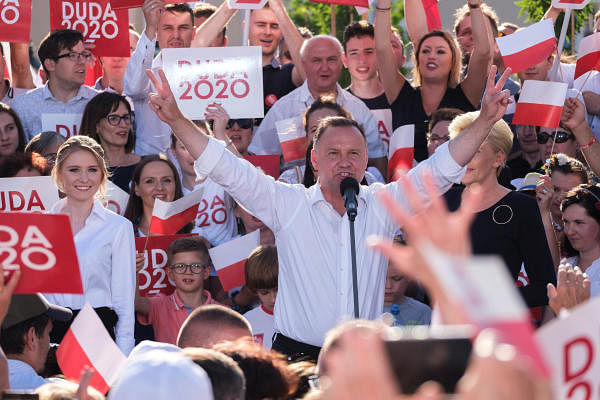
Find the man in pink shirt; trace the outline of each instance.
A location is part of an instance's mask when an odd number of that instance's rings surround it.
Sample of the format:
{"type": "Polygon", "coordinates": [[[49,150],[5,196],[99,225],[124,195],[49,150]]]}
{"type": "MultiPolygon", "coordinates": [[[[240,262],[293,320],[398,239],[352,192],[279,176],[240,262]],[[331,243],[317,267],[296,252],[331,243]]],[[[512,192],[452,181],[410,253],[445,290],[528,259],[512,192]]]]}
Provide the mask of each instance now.
{"type": "Polygon", "coordinates": [[[153,325],[156,341],[175,344],[180,327],[192,311],[198,307],[208,304],[220,304],[212,299],[210,292],[204,289],[204,282],[210,274],[210,259],[206,245],[200,237],[185,237],[174,240],[167,249],[168,265],[168,276],[177,289],[170,295],[161,294],[153,297],[142,297],[139,292],[139,283],[136,292],[135,305],[138,321],[144,325],[153,325]]]}

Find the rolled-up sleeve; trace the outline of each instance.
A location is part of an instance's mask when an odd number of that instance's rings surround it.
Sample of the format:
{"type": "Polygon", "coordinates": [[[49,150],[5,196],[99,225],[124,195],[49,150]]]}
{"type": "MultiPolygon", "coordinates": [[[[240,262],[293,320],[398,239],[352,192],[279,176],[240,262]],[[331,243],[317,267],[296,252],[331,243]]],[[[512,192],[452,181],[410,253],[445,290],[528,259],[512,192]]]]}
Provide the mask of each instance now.
{"type": "Polygon", "coordinates": [[[144,71],[152,68],[152,65],[156,40],[148,38],[143,31],[136,48],[129,61],[123,80],[124,90],[127,95],[136,100],[145,100],[146,96],[151,92],[152,88],[150,80],[144,71]]]}

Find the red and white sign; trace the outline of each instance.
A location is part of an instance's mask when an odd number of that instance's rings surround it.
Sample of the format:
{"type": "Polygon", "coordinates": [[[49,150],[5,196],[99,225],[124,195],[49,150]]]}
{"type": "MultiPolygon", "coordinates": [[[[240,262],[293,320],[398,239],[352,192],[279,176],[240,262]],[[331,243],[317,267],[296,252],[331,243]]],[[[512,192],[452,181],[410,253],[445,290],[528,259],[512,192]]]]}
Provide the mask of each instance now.
{"type": "Polygon", "coordinates": [[[264,173],[271,176],[276,180],[279,178],[280,172],[280,156],[276,154],[274,155],[247,155],[243,157],[255,166],[260,168],[264,173]]]}
{"type": "Polygon", "coordinates": [[[318,3],[336,4],[343,5],[355,6],[359,7],[368,8],[369,6],[368,0],[310,0],[311,2],[318,3]]]}
{"type": "Polygon", "coordinates": [[[442,29],[442,25],[438,7],[438,0],[422,0],[423,7],[425,11],[427,22],[428,27],[428,31],[437,30],[442,29]]]}
{"type": "Polygon", "coordinates": [[[559,124],[562,111],[564,104],[568,86],[566,83],[545,81],[526,80],[523,84],[520,96],[512,122],[514,124],[541,126],[549,128],[557,128],[559,124]]]}
{"type": "MultiPolygon", "coordinates": [[[[144,0],[110,0],[111,5],[113,9],[122,9],[137,8],[143,5],[144,0]]],[[[185,3],[185,0],[164,0],[164,4],[171,3],[185,3]]]]}
{"type": "Polygon", "coordinates": [[[575,79],[587,72],[593,70],[600,71],[600,33],[595,33],[581,39],[579,46],[578,55],[574,78],[575,79]]]}
{"type": "Polygon", "coordinates": [[[105,208],[106,208],[116,213],[116,214],[123,215],[125,211],[129,197],[129,194],[109,180],[107,180],[106,185],[106,192],[105,197],[101,200],[105,208]]]}
{"type": "Polygon", "coordinates": [[[503,60],[506,67],[510,67],[513,73],[519,72],[536,65],[550,56],[556,47],[556,41],[553,23],[551,19],[545,19],[541,21],[521,30],[514,32],[513,34],[502,37],[496,39],[503,60]]]}
{"type": "Polygon", "coordinates": [[[127,10],[112,10],[110,0],[50,0],[50,25],[51,31],[59,29],[71,29],[80,31],[84,37],[84,44],[93,45],[92,52],[97,56],[113,56],[130,57],[129,36],[129,19],[127,10]]]}
{"type": "Polygon", "coordinates": [[[390,139],[393,131],[392,126],[392,114],[391,109],[387,108],[383,109],[372,109],[371,112],[374,116],[377,122],[379,136],[385,148],[386,155],[388,152],[390,139]]]}
{"type": "Polygon", "coordinates": [[[77,135],[78,134],[81,123],[82,114],[78,113],[43,113],[41,118],[42,126],[42,131],[54,131],[60,134],[66,138],[77,135]]]}
{"type": "Polygon", "coordinates": [[[591,0],[553,0],[552,5],[557,8],[570,9],[581,9],[585,7],[591,0]]]}
{"type": "Polygon", "coordinates": [[[85,366],[91,367],[94,373],[91,379],[90,386],[105,394],[117,379],[121,368],[127,359],[112,339],[98,316],[90,304],[86,303],[74,320],[59,346],[56,355],[59,366],[66,378],[76,382],[80,380],[81,372],[85,366]]]}
{"type": "Polygon", "coordinates": [[[167,235],[174,234],[188,223],[194,220],[198,209],[198,206],[202,200],[203,190],[197,190],[173,202],[164,202],[159,199],[155,199],[149,231],[154,234],[167,235]]]}
{"type": "MultiPolygon", "coordinates": [[[[19,43],[29,43],[30,37],[31,16],[32,0],[0,0],[0,41],[19,43]]],[[[5,71],[0,71],[1,74],[5,71]]]]}
{"type": "Polygon", "coordinates": [[[568,316],[554,320],[542,326],[536,334],[539,345],[545,350],[545,355],[549,365],[555,399],[600,399],[600,387],[599,383],[600,371],[600,321],[597,317],[600,313],[600,298],[596,297],[583,304],[571,310],[568,316]]]}
{"type": "Polygon", "coordinates": [[[208,250],[213,264],[223,287],[227,291],[242,285],[245,283],[245,262],[250,254],[260,243],[260,230],[257,230],[208,250]]]}
{"type": "Polygon", "coordinates": [[[465,317],[479,329],[493,328],[498,331],[501,341],[515,346],[519,353],[529,358],[535,371],[539,376],[547,377],[549,373],[548,367],[534,336],[534,329],[530,322],[530,314],[522,298],[517,290],[514,282],[502,260],[498,257],[490,256],[478,256],[467,258],[451,256],[428,244],[419,247],[420,254],[426,259],[436,275],[444,291],[449,297],[454,298],[463,311],[465,317]]]}
{"type": "Polygon", "coordinates": [[[174,49],[166,49],[162,51],[164,70],[178,105],[185,116],[191,119],[203,119],[207,106],[220,103],[232,119],[247,118],[260,118],[264,117],[262,74],[262,59],[261,46],[243,46],[241,47],[217,47],[174,49]]]}
{"type": "Polygon", "coordinates": [[[69,217],[65,215],[30,213],[20,213],[0,212],[0,263],[4,270],[5,282],[14,270],[20,269],[22,274],[14,293],[64,293],[83,294],[83,287],[69,217]]]}
{"type": "Polygon", "coordinates": [[[263,8],[267,1],[268,0],[227,0],[228,7],[232,9],[259,9],[263,8]]]}
{"type": "Polygon", "coordinates": [[[406,174],[413,167],[414,159],[414,124],[399,126],[393,133],[390,141],[388,157],[388,181],[396,180],[401,176],[406,174]]]}
{"type": "Polygon", "coordinates": [[[284,161],[288,162],[305,159],[308,143],[306,133],[304,129],[301,116],[300,116],[275,122],[275,124],[282,151],[284,161]]]}
{"type": "Polygon", "coordinates": [[[168,295],[174,291],[175,287],[174,283],[168,278],[167,269],[167,249],[171,242],[182,237],[194,236],[191,234],[182,234],[178,235],[163,235],[144,237],[139,237],[135,239],[135,245],[137,253],[144,253],[145,257],[145,262],[143,267],[138,273],[140,295],[145,297],[157,295],[161,293],[168,295]]]}
{"type": "Polygon", "coordinates": [[[41,176],[37,177],[7,178],[0,178],[0,211],[20,212],[43,212],[48,210],[59,200],[58,191],[50,176],[41,176]]]}

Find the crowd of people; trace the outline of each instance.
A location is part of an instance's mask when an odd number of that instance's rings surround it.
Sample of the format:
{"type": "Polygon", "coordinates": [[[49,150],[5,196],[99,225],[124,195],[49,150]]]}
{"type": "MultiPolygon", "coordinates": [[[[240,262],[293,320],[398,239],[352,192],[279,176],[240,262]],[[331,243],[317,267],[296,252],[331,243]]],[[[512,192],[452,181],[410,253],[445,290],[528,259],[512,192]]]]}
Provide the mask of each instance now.
{"type": "MultiPolygon", "coordinates": [[[[163,69],[162,49],[227,46],[227,24],[236,12],[225,0],[218,8],[205,2],[167,4],[162,0],[143,0],[144,28],[140,34],[130,25],[130,57],[95,57],[78,30],[50,31],[37,48],[42,86],[36,87],[27,45],[10,42],[10,66],[0,56],[0,71],[10,67],[12,79],[0,80],[0,177],[5,179],[51,175],[61,199],[47,211],[68,215],[81,273],[84,294],[11,295],[21,275],[17,271],[0,289],[0,348],[0,390],[32,390],[42,399],[102,399],[105,395],[90,387],[92,371],[84,370],[78,383],[61,379],[53,343],[59,344],[86,303],[91,305],[126,359],[107,398],[274,399],[442,399],[442,388],[425,382],[415,393],[403,396],[386,357],[382,338],[388,328],[468,323],[420,251],[425,241],[451,254],[499,255],[537,327],[600,293],[600,146],[597,120],[600,72],[574,79],[576,65],[554,60],[556,53],[515,75],[505,65],[495,40],[524,28],[500,22],[494,9],[480,0],[469,0],[456,11],[453,31],[427,29],[427,16],[420,0],[404,0],[404,19],[414,54],[406,54],[401,33],[391,25],[391,0],[378,0],[373,24],[364,19],[348,24],[342,40],[295,26],[281,0],[268,0],[263,8],[250,11],[248,45],[261,47],[264,118],[231,119],[224,105],[207,107],[204,120],[189,120],[179,108],[163,69]],[[149,261],[135,247],[135,237],[148,237],[156,199],[170,203],[198,191],[203,197],[196,214],[168,246],[165,273],[175,290],[170,294],[142,294],[138,277],[149,261]],[[511,123],[524,81],[563,81],[569,88],[558,129],[511,123]],[[208,250],[258,230],[261,244],[245,260],[245,285],[225,291],[208,250]],[[280,178],[270,177],[243,157],[255,155],[283,155],[276,123],[291,119],[302,122],[306,136],[301,160],[280,162],[280,178]],[[393,134],[406,125],[413,125],[413,169],[397,172],[391,163],[393,134]],[[46,114],[81,114],[78,134],[67,138],[54,131],[41,131],[46,114]],[[347,177],[358,181],[355,249],[350,250],[350,223],[339,183],[347,177]],[[122,217],[103,206],[108,180],[129,195],[122,217]],[[97,62],[103,69],[93,88],[85,84],[87,65],[97,62]],[[352,80],[346,89],[338,81],[345,66],[352,80]],[[412,74],[404,73],[407,56],[412,56],[412,74]]],[[[526,368],[527,360],[507,347],[493,331],[483,331],[475,340],[469,366],[455,390],[459,399],[551,399],[550,385],[526,368]]],[[[543,17],[555,21],[562,11],[551,6],[543,17]]],[[[600,11],[594,18],[594,32],[600,31],[600,11]]]]}

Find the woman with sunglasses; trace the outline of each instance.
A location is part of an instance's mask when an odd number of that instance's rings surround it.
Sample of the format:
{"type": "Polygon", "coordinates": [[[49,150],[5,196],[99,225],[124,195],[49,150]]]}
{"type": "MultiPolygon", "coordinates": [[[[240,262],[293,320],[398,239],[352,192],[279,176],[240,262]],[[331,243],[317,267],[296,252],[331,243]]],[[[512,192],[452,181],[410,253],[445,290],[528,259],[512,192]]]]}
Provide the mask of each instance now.
{"type": "Polygon", "coordinates": [[[572,158],[576,158],[577,150],[577,143],[574,135],[567,129],[559,128],[558,130],[544,127],[537,128],[537,141],[539,145],[540,156],[543,162],[550,158],[552,154],[556,154],[560,153],[572,158]]]}
{"type": "MultiPolygon", "coordinates": [[[[254,119],[231,119],[225,109],[221,106],[217,104],[213,104],[207,108],[205,115],[205,119],[212,122],[213,135],[218,139],[225,140],[226,143],[231,143],[240,156],[253,155],[247,150],[253,138],[254,119]]],[[[230,145],[227,150],[233,151],[230,145]]]]}
{"type": "Polygon", "coordinates": [[[561,209],[565,235],[563,244],[567,258],[561,262],[577,267],[587,274],[591,283],[591,296],[600,296],[600,188],[595,185],[579,185],[569,192],[561,204],[561,209]]]}
{"type": "Polygon", "coordinates": [[[132,129],[134,117],[130,104],[124,96],[111,92],[102,92],[91,99],[84,110],[79,134],[87,135],[100,143],[104,150],[109,172],[109,179],[123,190],[129,192],[130,184],[133,172],[140,160],[140,156],[133,153],[135,145],[135,136],[132,129]]]}

